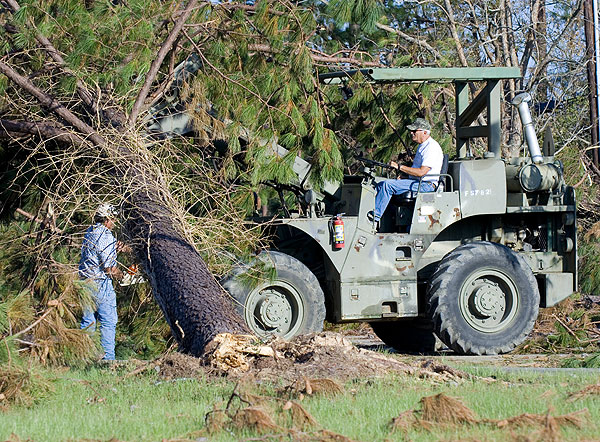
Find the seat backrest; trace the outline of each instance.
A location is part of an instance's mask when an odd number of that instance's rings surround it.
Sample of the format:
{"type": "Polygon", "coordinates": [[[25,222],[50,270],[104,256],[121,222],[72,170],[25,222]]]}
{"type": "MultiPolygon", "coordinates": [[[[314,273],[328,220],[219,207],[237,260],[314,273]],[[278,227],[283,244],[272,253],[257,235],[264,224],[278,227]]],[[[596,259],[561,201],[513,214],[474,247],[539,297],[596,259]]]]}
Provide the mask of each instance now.
{"type": "Polygon", "coordinates": [[[438,186],[437,186],[440,191],[444,191],[443,190],[445,186],[446,176],[448,172],[449,162],[449,155],[447,154],[443,154],[443,160],[442,165],[440,171],[439,181],[438,182],[438,186]]]}
{"type": "Polygon", "coordinates": [[[443,161],[442,166],[440,172],[440,174],[447,174],[448,170],[449,160],[449,155],[447,154],[443,154],[443,161]]]}

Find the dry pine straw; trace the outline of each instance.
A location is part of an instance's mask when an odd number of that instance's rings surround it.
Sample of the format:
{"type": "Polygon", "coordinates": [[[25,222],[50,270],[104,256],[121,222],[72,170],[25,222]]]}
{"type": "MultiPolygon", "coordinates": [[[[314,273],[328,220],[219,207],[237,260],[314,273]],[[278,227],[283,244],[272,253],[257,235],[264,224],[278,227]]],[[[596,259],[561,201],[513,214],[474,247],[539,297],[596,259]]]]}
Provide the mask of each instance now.
{"type": "Polygon", "coordinates": [[[581,399],[588,396],[595,395],[600,395],[600,384],[593,384],[595,385],[590,385],[577,392],[571,393],[566,401],[570,402],[581,399]]]}
{"type": "Polygon", "coordinates": [[[321,427],[317,421],[295,398],[302,400],[305,395],[320,395],[333,396],[344,393],[344,388],[337,382],[331,379],[315,379],[303,378],[287,386],[281,388],[276,392],[276,396],[262,396],[244,391],[246,384],[238,382],[224,408],[215,408],[205,416],[206,428],[209,435],[227,428],[238,430],[248,429],[264,435],[263,440],[284,440],[313,441],[323,442],[330,441],[351,442],[351,439],[321,427]]]}
{"type": "MultiPolygon", "coordinates": [[[[291,437],[295,440],[326,441],[332,440],[348,442],[350,439],[322,428],[314,418],[297,401],[240,392],[238,383],[224,409],[216,409],[206,414],[206,427],[209,434],[227,428],[239,430],[248,429],[253,430],[264,436],[258,440],[279,440],[291,437]],[[232,406],[236,397],[239,401],[239,408],[232,406]]],[[[560,441],[560,427],[567,426],[582,428],[587,419],[587,409],[552,417],[550,410],[545,414],[536,414],[526,413],[501,420],[480,419],[459,399],[441,393],[436,395],[423,397],[420,402],[421,410],[406,410],[390,422],[390,431],[399,431],[406,434],[410,430],[432,430],[438,427],[451,427],[480,424],[511,431],[521,427],[538,427],[539,429],[528,436],[527,441],[560,441]]],[[[298,395],[301,401],[304,394],[315,394],[312,385],[337,385],[320,393],[333,395],[343,393],[343,388],[330,380],[305,379],[280,391],[298,395]]]]}
{"type": "Polygon", "coordinates": [[[532,427],[541,427],[542,431],[534,440],[560,440],[559,429],[563,426],[572,426],[578,428],[582,428],[586,421],[588,410],[584,409],[563,415],[552,416],[550,410],[545,414],[536,414],[526,413],[516,416],[500,420],[486,419],[478,419],[473,411],[466,407],[461,400],[441,393],[433,396],[423,397],[420,402],[421,410],[406,410],[390,422],[391,430],[406,433],[411,429],[422,428],[430,430],[438,426],[443,426],[447,427],[463,425],[486,424],[502,429],[510,429],[527,426],[532,427]]]}

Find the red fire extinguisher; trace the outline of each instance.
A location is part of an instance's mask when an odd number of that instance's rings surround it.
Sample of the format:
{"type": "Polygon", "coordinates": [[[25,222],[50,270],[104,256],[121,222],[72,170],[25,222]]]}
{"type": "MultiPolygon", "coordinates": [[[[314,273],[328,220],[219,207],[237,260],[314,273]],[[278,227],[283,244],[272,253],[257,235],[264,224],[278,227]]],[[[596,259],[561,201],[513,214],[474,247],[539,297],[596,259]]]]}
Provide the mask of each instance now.
{"type": "Polygon", "coordinates": [[[334,217],[333,222],[333,249],[340,249],[344,248],[345,243],[344,224],[342,217],[343,214],[339,214],[334,217]]]}

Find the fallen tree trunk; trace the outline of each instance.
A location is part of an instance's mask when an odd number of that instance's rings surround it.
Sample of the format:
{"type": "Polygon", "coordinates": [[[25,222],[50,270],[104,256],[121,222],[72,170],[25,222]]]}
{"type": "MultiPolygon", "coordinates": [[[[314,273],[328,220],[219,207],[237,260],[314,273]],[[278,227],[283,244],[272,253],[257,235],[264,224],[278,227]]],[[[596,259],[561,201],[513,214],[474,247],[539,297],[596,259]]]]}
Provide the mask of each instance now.
{"type": "MultiPolygon", "coordinates": [[[[137,184],[141,180],[146,182],[140,188],[126,197],[125,216],[125,231],[130,238],[136,255],[151,283],[154,296],[162,310],[173,334],[184,351],[196,355],[201,355],[205,347],[218,334],[223,332],[238,333],[248,333],[247,329],[242,319],[234,310],[231,298],[216,281],[198,252],[177,227],[176,215],[163,198],[159,190],[146,180],[152,173],[136,165],[129,173],[129,182],[137,184]]],[[[137,164],[133,156],[129,164],[137,164]]]]}

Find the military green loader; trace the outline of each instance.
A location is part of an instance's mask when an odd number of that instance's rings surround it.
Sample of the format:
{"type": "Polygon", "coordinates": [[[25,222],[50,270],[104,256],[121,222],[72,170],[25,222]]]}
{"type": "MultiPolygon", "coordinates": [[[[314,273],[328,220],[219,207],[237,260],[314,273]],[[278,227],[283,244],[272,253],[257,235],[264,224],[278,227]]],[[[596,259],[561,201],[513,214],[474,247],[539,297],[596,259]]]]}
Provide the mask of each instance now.
{"type": "MultiPolygon", "coordinates": [[[[279,335],[287,338],[322,329],[325,318],[332,323],[369,322],[380,340],[401,352],[433,351],[437,336],[447,347],[461,354],[496,354],[509,352],[525,340],[533,327],[540,308],[553,306],[577,290],[576,203],[574,189],[564,183],[562,163],[554,158],[554,145],[548,132],[540,149],[528,105],[529,94],[518,94],[512,101],[521,118],[528,155],[503,159],[501,153],[501,80],[520,77],[519,68],[484,68],[397,68],[365,69],[321,74],[320,82],[341,86],[355,78],[378,84],[434,81],[454,84],[456,99],[456,155],[445,163],[435,191],[395,196],[377,226],[366,217],[374,208],[375,184],[382,179],[387,165],[362,158],[361,174],[345,176],[342,183],[327,183],[318,193],[307,185],[311,165],[298,157],[293,167],[298,176],[297,185],[287,187],[296,192],[302,210],[290,211],[284,205],[285,215],[271,225],[271,249],[260,254],[257,258],[276,267],[276,276],[250,285],[244,277],[247,268],[241,265],[221,283],[239,303],[239,309],[251,330],[258,335],[279,335]],[[473,138],[487,138],[487,152],[478,159],[470,153],[473,138]],[[479,82],[480,92],[471,98],[469,83],[479,82]]],[[[272,142],[273,154],[284,155],[286,150],[272,142]]]]}

